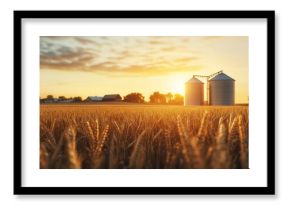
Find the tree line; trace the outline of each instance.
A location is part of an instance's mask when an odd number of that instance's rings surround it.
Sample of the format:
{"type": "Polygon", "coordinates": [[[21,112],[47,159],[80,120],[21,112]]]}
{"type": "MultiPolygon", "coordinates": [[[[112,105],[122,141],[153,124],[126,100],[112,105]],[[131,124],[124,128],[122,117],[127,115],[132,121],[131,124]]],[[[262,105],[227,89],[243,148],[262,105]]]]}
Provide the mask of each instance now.
{"type": "MultiPolygon", "coordinates": [[[[178,94],[166,93],[168,94],[163,94],[159,92],[154,92],[149,98],[149,103],[158,104],[176,104],[176,105],[185,103],[184,102],[184,99],[182,95],[178,94]]],[[[124,97],[124,102],[141,103],[145,103],[145,97],[140,93],[131,93],[125,96],[124,97]]]]}
{"type": "Polygon", "coordinates": [[[41,103],[48,102],[81,102],[83,101],[82,97],[78,96],[74,97],[70,97],[68,98],[64,96],[59,96],[58,98],[54,98],[54,96],[52,95],[47,95],[47,97],[45,98],[41,98],[40,101],[41,103]]]}
{"type": "MultiPolygon", "coordinates": [[[[126,95],[127,96],[124,96],[122,101],[132,103],[142,103],[161,104],[165,104],[180,105],[184,103],[184,97],[178,93],[176,94],[169,93],[163,94],[157,91],[150,95],[149,100],[150,101],[146,103],[144,95],[138,92],[134,92],[126,95]]],[[[49,102],[83,102],[83,100],[80,96],[72,97],[68,98],[64,96],[58,96],[60,97],[56,98],[55,99],[53,95],[49,95],[45,98],[40,99],[41,104],[42,103],[49,102]]]]}

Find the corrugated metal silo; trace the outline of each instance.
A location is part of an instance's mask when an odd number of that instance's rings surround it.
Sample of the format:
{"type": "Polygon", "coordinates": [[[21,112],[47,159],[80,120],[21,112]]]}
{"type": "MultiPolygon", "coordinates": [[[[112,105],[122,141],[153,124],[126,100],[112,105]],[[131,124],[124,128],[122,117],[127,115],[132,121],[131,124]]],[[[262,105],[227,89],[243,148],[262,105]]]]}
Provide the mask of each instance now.
{"type": "Polygon", "coordinates": [[[185,83],[185,92],[184,105],[202,105],[203,103],[204,97],[203,91],[204,93],[204,83],[193,76],[190,80],[185,83]]]}
{"type": "Polygon", "coordinates": [[[212,105],[234,105],[235,103],[235,80],[227,75],[223,73],[221,73],[217,75],[208,80],[209,86],[209,104],[212,105]]]}

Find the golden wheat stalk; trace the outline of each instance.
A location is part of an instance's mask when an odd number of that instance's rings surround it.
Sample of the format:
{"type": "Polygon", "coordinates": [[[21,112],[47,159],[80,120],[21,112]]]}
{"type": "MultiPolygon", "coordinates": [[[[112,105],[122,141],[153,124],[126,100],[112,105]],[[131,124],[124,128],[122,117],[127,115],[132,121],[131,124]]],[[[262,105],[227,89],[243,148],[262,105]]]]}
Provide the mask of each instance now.
{"type": "Polygon", "coordinates": [[[223,122],[222,124],[222,121],[224,121],[220,119],[219,124],[218,133],[216,139],[216,145],[214,150],[212,154],[211,167],[214,168],[218,169],[221,168],[229,168],[230,166],[230,162],[227,144],[226,140],[227,138],[226,128],[223,122]]]}
{"type": "Polygon", "coordinates": [[[233,121],[229,129],[229,138],[228,136],[229,144],[229,148],[231,153],[230,153],[232,157],[232,168],[240,168],[241,164],[240,157],[241,152],[240,145],[241,142],[240,141],[239,129],[238,122],[238,117],[236,116],[233,120],[233,121]]]}
{"type": "Polygon", "coordinates": [[[238,120],[239,131],[240,143],[240,151],[241,149],[240,159],[242,168],[248,168],[248,156],[247,152],[248,154],[247,146],[246,137],[243,124],[243,119],[242,115],[239,115],[238,120]]]}
{"type": "Polygon", "coordinates": [[[207,131],[206,128],[207,130],[206,124],[207,124],[206,122],[208,119],[209,112],[206,110],[203,114],[200,126],[198,130],[198,135],[197,133],[198,138],[202,141],[206,140],[205,139],[204,137],[205,137],[207,131]]]}
{"type": "Polygon", "coordinates": [[[77,169],[81,168],[81,163],[78,156],[77,152],[76,143],[76,131],[72,126],[68,126],[64,133],[65,144],[66,146],[66,151],[68,159],[68,167],[72,169],[77,169]]]}
{"type": "Polygon", "coordinates": [[[166,152],[165,165],[166,168],[170,168],[171,167],[170,165],[170,161],[172,154],[172,146],[170,136],[170,132],[168,128],[167,129],[166,128],[164,132],[165,148],[166,152]]]}
{"type": "Polygon", "coordinates": [[[40,147],[40,167],[41,169],[45,169],[48,168],[48,155],[47,150],[44,144],[41,144],[40,147]]]}
{"type": "Polygon", "coordinates": [[[141,155],[137,154],[140,153],[142,148],[143,137],[144,137],[147,131],[147,129],[146,129],[142,131],[141,134],[138,135],[137,140],[135,144],[134,148],[130,157],[129,164],[129,168],[138,168],[142,167],[143,163],[142,159],[145,159],[143,158],[137,158],[141,155]]]}
{"type": "Polygon", "coordinates": [[[219,124],[217,139],[217,146],[221,147],[225,145],[226,143],[227,136],[226,135],[226,128],[224,124],[225,123],[222,123],[223,120],[222,117],[219,119],[222,119],[222,120],[220,120],[219,124]]]}
{"type": "Polygon", "coordinates": [[[181,119],[180,115],[178,115],[177,118],[177,126],[181,144],[182,146],[182,153],[183,155],[188,168],[199,168],[203,167],[203,165],[197,144],[197,140],[195,137],[190,140],[189,137],[188,133],[186,131],[181,119]]]}
{"type": "Polygon", "coordinates": [[[85,123],[86,127],[85,125],[86,129],[86,134],[88,135],[90,143],[89,142],[91,152],[94,153],[96,150],[97,146],[94,134],[91,126],[89,121],[88,121],[85,123]]]}
{"type": "Polygon", "coordinates": [[[104,146],[108,137],[109,127],[109,125],[106,125],[102,133],[101,138],[97,145],[96,152],[95,154],[98,156],[102,153],[103,149],[104,146]]]}
{"type": "Polygon", "coordinates": [[[182,124],[180,115],[178,115],[177,118],[177,125],[179,137],[181,143],[182,149],[183,150],[181,150],[186,164],[189,168],[190,167],[192,166],[192,162],[189,156],[189,153],[187,144],[185,140],[186,136],[185,135],[185,130],[183,128],[183,124],[182,124]]]}
{"type": "Polygon", "coordinates": [[[95,139],[97,143],[99,141],[100,135],[100,130],[99,126],[100,128],[99,124],[99,120],[97,119],[95,120],[96,124],[96,137],[95,138],[97,139],[95,139]]]}

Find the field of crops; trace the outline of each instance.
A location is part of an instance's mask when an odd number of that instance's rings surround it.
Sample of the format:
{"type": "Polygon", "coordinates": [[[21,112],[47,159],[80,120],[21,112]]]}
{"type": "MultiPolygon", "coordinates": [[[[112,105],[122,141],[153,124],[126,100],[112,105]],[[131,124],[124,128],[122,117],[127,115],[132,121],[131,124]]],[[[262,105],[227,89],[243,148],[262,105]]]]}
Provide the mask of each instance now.
{"type": "Polygon", "coordinates": [[[248,106],[210,107],[192,107],[160,105],[64,105],[40,105],[40,168],[84,168],[119,169],[123,168],[152,169],[157,169],[232,168],[248,168],[248,106]]]}

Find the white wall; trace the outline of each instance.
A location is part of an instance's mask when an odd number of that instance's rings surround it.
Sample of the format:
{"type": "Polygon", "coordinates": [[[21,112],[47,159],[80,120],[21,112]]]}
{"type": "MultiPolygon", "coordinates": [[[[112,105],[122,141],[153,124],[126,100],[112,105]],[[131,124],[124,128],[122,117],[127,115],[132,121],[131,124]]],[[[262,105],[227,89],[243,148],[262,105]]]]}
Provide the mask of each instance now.
{"type": "Polygon", "coordinates": [[[122,1],[118,0],[108,0],[100,2],[94,0],[90,1],[83,0],[79,1],[72,0],[68,1],[52,0],[43,1],[33,0],[19,1],[12,0],[8,1],[1,1],[0,6],[0,30],[1,28],[0,43],[1,47],[0,52],[1,65],[0,66],[0,84],[1,94],[7,100],[1,100],[0,113],[1,142],[0,153],[1,160],[0,183],[0,204],[60,204],[65,205],[84,204],[137,204],[178,204],[221,204],[225,205],[230,204],[288,204],[290,200],[289,188],[290,178],[290,165],[289,161],[290,151],[289,147],[290,143],[290,136],[288,132],[289,122],[288,118],[290,105],[289,104],[290,98],[288,92],[290,72],[289,57],[289,52],[290,40],[289,42],[290,30],[289,23],[290,17],[288,1],[273,1],[265,0],[261,1],[245,0],[236,1],[228,0],[204,0],[196,1],[168,0],[164,1],[150,0],[143,1],[129,0],[122,1]],[[276,115],[276,157],[277,161],[276,166],[276,184],[277,196],[169,196],[145,196],[141,197],[135,196],[28,196],[13,196],[13,189],[13,123],[12,109],[13,103],[12,99],[13,91],[12,77],[13,73],[13,10],[56,10],[54,9],[87,10],[149,10],[153,9],[180,10],[256,10],[260,9],[271,10],[276,10],[276,82],[277,80],[276,88],[277,96],[276,115]]]}

